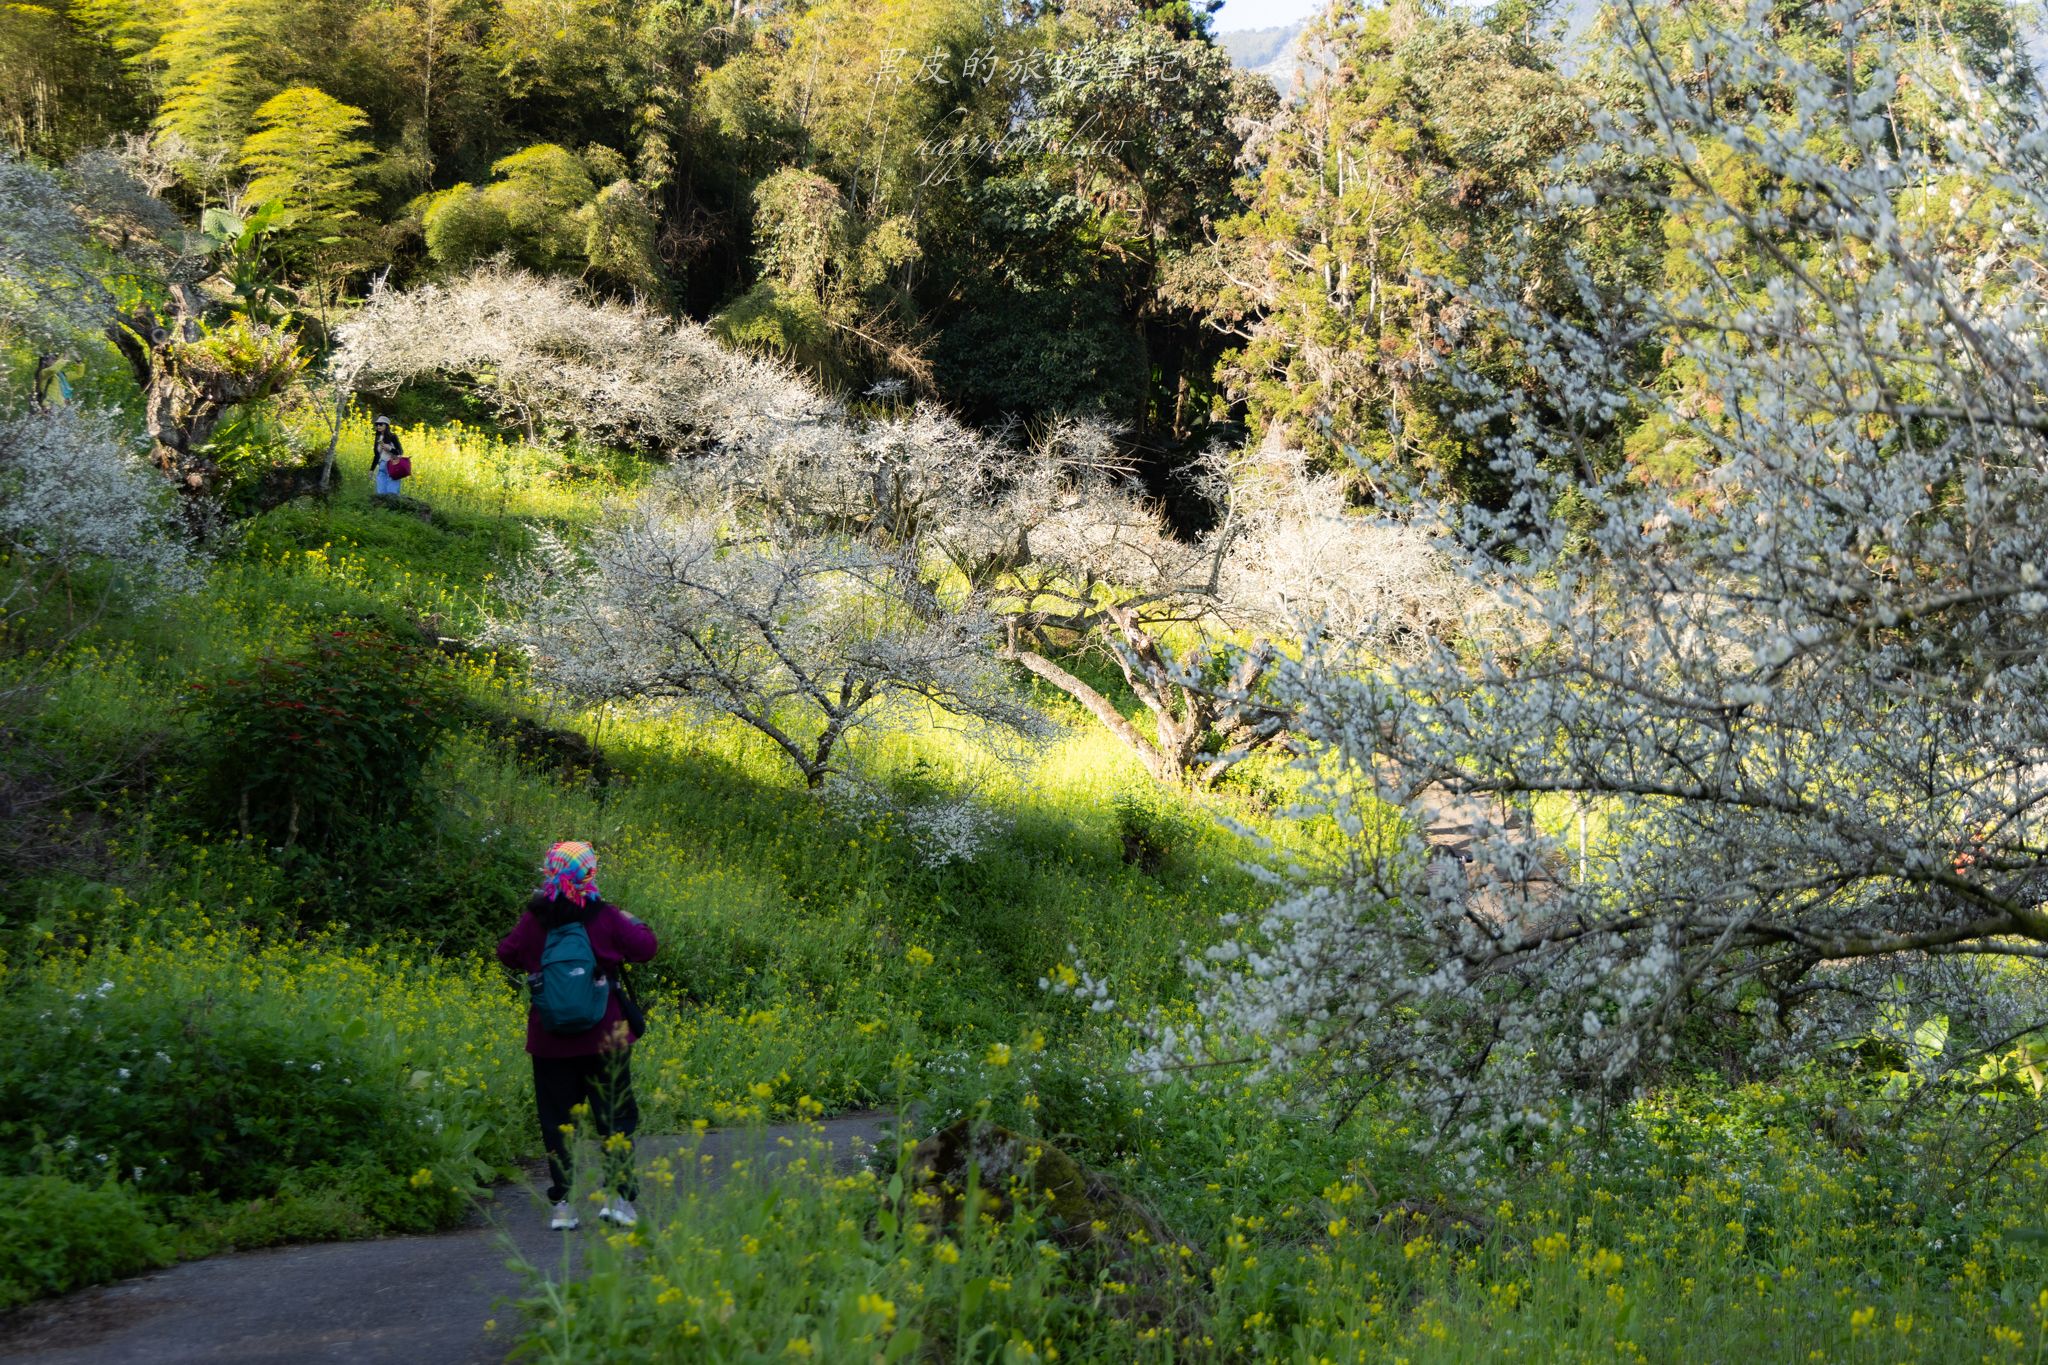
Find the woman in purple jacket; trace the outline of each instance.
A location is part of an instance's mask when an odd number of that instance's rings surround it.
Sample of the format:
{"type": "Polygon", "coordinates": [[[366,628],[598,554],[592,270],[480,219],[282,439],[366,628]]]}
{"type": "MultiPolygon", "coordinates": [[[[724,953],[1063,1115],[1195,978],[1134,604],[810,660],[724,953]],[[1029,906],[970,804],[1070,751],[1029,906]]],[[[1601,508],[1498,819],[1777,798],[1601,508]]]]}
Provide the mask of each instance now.
{"type": "Polygon", "coordinates": [[[537,1007],[529,1010],[526,1049],[532,1057],[537,1108],[550,1170],[551,1227],[572,1231],[580,1222],[568,1200],[573,1173],[569,1143],[576,1105],[586,1104],[600,1137],[622,1136],[623,1145],[606,1144],[606,1185],[614,1192],[599,1212],[603,1220],[627,1228],[638,1222],[632,1200],[638,1196],[630,1142],[638,1117],[630,1069],[630,1050],[639,1035],[628,1021],[616,983],[623,962],[648,962],[657,952],[657,938],[647,926],[599,896],[595,881],[596,853],[586,842],[561,842],[549,849],[544,862],[544,884],[532,897],[514,928],[498,945],[497,955],[505,965],[528,976],[540,970],[544,945],[550,930],[572,922],[584,924],[601,976],[615,983],[600,1024],[578,1033],[558,1034],[542,1028],[537,1007]]]}

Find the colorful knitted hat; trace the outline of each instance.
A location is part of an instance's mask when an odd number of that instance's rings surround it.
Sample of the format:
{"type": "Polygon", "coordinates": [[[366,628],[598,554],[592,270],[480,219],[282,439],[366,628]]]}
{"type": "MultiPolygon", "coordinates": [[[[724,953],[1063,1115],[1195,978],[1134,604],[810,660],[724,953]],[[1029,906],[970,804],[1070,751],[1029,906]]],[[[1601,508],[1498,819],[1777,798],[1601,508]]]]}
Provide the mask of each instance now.
{"type": "Polygon", "coordinates": [[[565,841],[554,844],[548,851],[544,859],[542,892],[553,900],[566,897],[579,907],[597,897],[596,875],[597,857],[594,848],[586,842],[565,841]]]}

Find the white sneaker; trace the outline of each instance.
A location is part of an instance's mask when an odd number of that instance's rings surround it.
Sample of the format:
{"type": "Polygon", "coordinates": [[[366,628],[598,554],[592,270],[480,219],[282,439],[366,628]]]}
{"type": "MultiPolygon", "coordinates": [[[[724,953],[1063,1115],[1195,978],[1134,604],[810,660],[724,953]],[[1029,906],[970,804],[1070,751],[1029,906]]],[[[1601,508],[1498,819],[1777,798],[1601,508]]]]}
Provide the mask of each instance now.
{"type": "Polygon", "coordinates": [[[550,1226],[551,1231],[568,1231],[578,1229],[580,1221],[573,1207],[567,1200],[553,1204],[550,1226]]]}
{"type": "Polygon", "coordinates": [[[623,1198],[614,1198],[606,1203],[599,1215],[602,1220],[623,1228],[631,1228],[637,1225],[637,1213],[631,1202],[623,1198]]]}

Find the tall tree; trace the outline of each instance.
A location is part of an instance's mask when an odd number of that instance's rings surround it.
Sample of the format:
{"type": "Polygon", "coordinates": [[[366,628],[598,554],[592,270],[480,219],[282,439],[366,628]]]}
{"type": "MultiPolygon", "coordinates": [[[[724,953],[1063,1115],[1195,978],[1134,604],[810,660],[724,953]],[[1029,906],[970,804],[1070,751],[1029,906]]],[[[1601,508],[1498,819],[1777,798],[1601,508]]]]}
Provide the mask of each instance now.
{"type": "Polygon", "coordinates": [[[504,215],[515,252],[522,262],[540,270],[559,269],[582,258],[582,236],[574,216],[594,196],[597,187],[588,169],[574,153],[555,143],[533,144],[496,162],[492,168],[497,180],[488,193],[504,215]]]}
{"type": "Polygon", "coordinates": [[[1235,209],[1235,170],[1243,142],[1238,125],[1264,117],[1275,103],[1272,85],[1232,68],[1226,51],[1207,40],[1189,5],[1143,10],[1125,0],[1100,0],[1068,9],[1056,49],[1047,55],[1047,79],[1032,99],[1041,151],[1035,159],[1068,183],[1094,213],[1093,246],[1124,279],[1124,308],[1132,320],[1148,382],[1140,408],[1123,416],[1132,431],[1166,448],[1195,445],[1212,414],[1210,375],[1221,346],[1207,331],[1185,281],[1212,223],[1235,209]]]}
{"type": "Polygon", "coordinates": [[[58,162],[131,128],[140,120],[136,87],[123,68],[118,56],[71,0],[57,0],[47,4],[13,3],[0,10],[0,136],[17,150],[58,162]]]}
{"type": "Polygon", "coordinates": [[[260,0],[178,0],[143,60],[155,72],[162,99],[155,121],[157,132],[185,179],[209,198],[224,199],[236,156],[250,129],[253,112],[275,85],[254,53],[261,25],[260,0]]]}
{"type": "Polygon", "coordinates": [[[915,310],[900,284],[900,270],[921,254],[907,217],[863,214],[838,185],[818,174],[790,167],[763,180],[755,191],[755,236],[761,277],[754,288],[720,314],[717,330],[729,340],[763,347],[800,362],[823,378],[845,385],[857,381],[867,365],[879,360],[900,374],[928,385],[929,371],[912,338],[915,310]]]}
{"type": "Polygon", "coordinates": [[[669,290],[657,253],[658,223],[646,192],[631,180],[618,179],[603,187],[576,215],[584,230],[583,253],[588,264],[587,276],[597,282],[653,302],[667,303],[669,290]]]}
{"type": "MultiPolygon", "coordinates": [[[[1942,1022],[1933,1069],[1964,1068],[2044,1028],[2039,996],[2048,949],[2048,672],[2038,640],[2048,600],[2047,292],[2037,263],[2048,241],[2048,145],[2039,90],[1980,78],[1949,51],[1897,40],[1874,10],[1842,4],[1813,14],[1832,41],[1805,46],[1760,5],[1741,14],[1630,8],[1621,65],[1633,86],[1560,173],[1554,206],[1565,217],[1629,199],[1697,229],[1676,240],[1670,289],[1603,289],[1589,273],[1571,310],[1549,307],[1512,254],[1460,296],[1514,336],[1528,363],[1514,384],[1473,376],[1481,401],[1467,416],[1516,494],[1506,510],[1452,509],[1445,524],[1509,610],[1501,636],[1374,676],[1321,649],[1292,678],[1317,749],[1303,776],[1344,837],[1255,931],[1213,952],[1197,1006],[1201,1036],[1161,1034],[1152,1064],[1250,1056],[1266,1069],[1305,1067],[1351,1094],[1389,1085],[1421,1105],[1452,1139],[1553,1122],[1638,1084],[1692,1018],[1730,1022],[1767,1057],[1812,1057],[1892,1019],[1942,1022]],[[1574,451],[1635,409],[1664,413],[1670,432],[1705,448],[1709,482],[1692,498],[1623,471],[1586,479],[1574,451]],[[1588,802],[1606,829],[1577,869],[1562,868],[1555,842],[1509,827],[1495,798],[1588,802]],[[1437,783],[1474,799],[1470,868],[1430,859],[1416,831],[1437,783]],[[1903,137],[1887,106],[1908,89],[1938,114],[1939,140],[1903,137]],[[1688,364],[1693,380],[1673,388],[1632,359],[1646,345],[1688,364]]],[[[2018,1141],[2041,1133],[2029,1109],[2018,1141]]]]}
{"type": "Polygon", "coordinates": [[[447,181],[444,170],[479,165],[489,158],[489,148],[502,147],[500,121],[505,101],[501,83],[489,64],[486,48],[494,11],[484,0],[398,0],[394,3],[356,6],[348,28],[346,61],[322,75],[323,88],[366,109],[378,133],[395,183],[423,190],[447,181]]]}
{"type": "Polygon", "coordinates": [[[249,202],[281,204],[274,226],[285,258],[329,288],[338,286],[338,275],[363,259],[363,245],[358,234],[365,222],[362,210],[372,197],[362,182],[374,147],[354,135],[368,123],[363,112],[309,86],[293,86],[272,97],[254,112],[256,128],[241,147],[240,164],[252,174],[243,195],[249,202]]]}
{"type": "Polygon", "coordinates": [[[1634,238],[1633,262],[1653,266],[1661,249],[1648,216],[1625,208],[1570,233],[1529,223],[1548,177],[1547,162],[1583,131],[1585,93],[1518,37],[1495,32],[1466,16],[1439,12],[1424,0],[1398,0],[1387,6],[1334,4],[1303,38],[1318,77],[1249,144],[1256,164],[1245,211],[1218,224],[1215,271],[1205,276],[1211,321],[1244,340],[1223,367],[1231,392],[1246,402],[1252,428],[1310,448],[1341,472],[1390,458],[1448,473],[1470,494],[1487,476],[1485,461],[1447,420],[1458,401],[1447,369],[1453,334],[1461,362],[1511,363],[1498,332],[1470,326],[1446,286],[1475,278],[1489,254],[1532,229],[1541,232],[1551,270],[1534,284],[1552,300],[1565,299],[1562,247],[1568,235],[1588,261],[1614,255],[1597,237],[1634,238]]]}

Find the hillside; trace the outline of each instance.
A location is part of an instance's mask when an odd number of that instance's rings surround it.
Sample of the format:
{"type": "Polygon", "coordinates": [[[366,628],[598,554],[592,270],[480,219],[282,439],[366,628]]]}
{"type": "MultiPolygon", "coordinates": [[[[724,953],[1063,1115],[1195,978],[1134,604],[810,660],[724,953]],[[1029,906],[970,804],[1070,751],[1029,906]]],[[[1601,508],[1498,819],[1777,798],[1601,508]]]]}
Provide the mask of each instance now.
{"type": "Polygon", "coordinates": [[[1306,58],[1295,25],[1207,40],[1199,7],[813,0],[738,9],[636,0],[61,0],[0,6],[0,1055],[0,1365],[312,1357],[627,1365],[1237,1365],[2019,1362],[2048,1356],[2048,582],[2048,95],[2001,65],[2025,33],[2001,4],[1902,10],[1615,8],[1578,51],[1514,29],[1538,10],[1356,6],[1306,58]],[[1276,101],[1309,67],[1344,75],[1276,101]]]}
{"type": "MultiPolygon", "coordinates": [[[[292,655],[336,629],[406,631],[423,616],[458,638],[478,629],[485,585],[536,524],[576,527],[595,493],[634,485],[636,466],[528,450],[462,427],[406,427],[421,515],[377,507],[361,491],[368,432],[357,418],[343,443],[344,492],[261,516],[197,594],[162,614],[112,616],[46,674],[32,742],[51,753],[180,754],[167,785],[114,789],[95,822],[63,836],[65,880],[36,882],[53,911],[9,938],[6,1016],[20,1021],[68,1000],[76,1022],[31,1037],[0,1076],[12,1109],[151,1173],[117,1205],[46,1175],[11,1176],[15,1197],[73,1201],[48,1263],[85,1279],[215,1247],[433,1225],[459,1214],[463,1190],[531,1149],[518,1042],[519,997],[476,955],[509,921],[536,850],[565,834],[599,841],[605,890],[643,915],[669,947],[637,980],[656,1022],[636,1061],[646,1126],[671,1132],[864,1106],[914,1105],[925,1132],[964,1112],[1049,1136],[1146,1200],[1171,1232],[1164,1259],[1055,1241],[1025,1207],[970,1253],[944,1236],[895,1237],[881,1283],[854,1276],[865,1243],[844,1233],[879,1190],[793,1175],[780,1204],[692,1194],[654,1233],[657,1262],[635,1270],[593,1244],[590,1294],[624,1292],[646,1312],[672,1290],[716,1298],[713,1248],[778,1264],[721,1330],[842,1344],[884,1330],[889,1309],[819,1319],[842,1285],[861,1283],[896,1312],[983,1275],[1009,1282],[1008,1300],[947,1311],[989,1314],[1017,1339],[1122,1355],[1145,1318],[1067,1316],[1075,1298],[1142,1274],[1205,1314],[1214,1293],[1177,1266],[1229,1264],[1230,1306],[1204,1330],[1259,1355],[1278,1349],[1267,1325],[1300,1275],[1338,1303],[1362,1277],[1422,1295],[1365,1338],[1433,1360],[1431,1342],[1569,1333],[1572,1316],[1612,1312],[1611,1287],[1658,1302],[1664,1327],[1635,1327],[1650,1342],[1846,1340],[1787,1312],[1776,1287],[1731,1283],[1726,1209],[1740,1207],[1816,1267],[1910,1266],[1918,1232],[1854,1221],[1861,1158],[1805,1137],[1789,1116],[1829,1102],[1801,1085],[1677,1091],[1618,1126],[1600,1151],[1531,1172],[1496,1159],[1455,1180],[1407,1158],[1401,1145],[1243,1101],[1270,1088],[1153,1088],[1121,1072],[1118,1029],[1036,986],[1085,962],[1128,1008],[1180,1008],[1175,960],[1265,895],[1237,866],[1247,849],[1186,799],[1153,793],[1132,761],[1057,704],[1060,739],[985,794],[1002,824],[967,860],[929,869],[891,821],[838,814],[794,789],[758,736],[688,718],[560,709],[503,660],[466,651],[449,662],[449,731],[425,771],[420,813],[379,839],[386,856],[356,869],[285,857],[208,822],[184,773],[204,772],[205,692],[262,654],[292,655]],[[265,1124],[234,1135],[227,1165],[181,1127],[184,1101],[150,1066],[265,1124]],[[312,1135],[347,1120],[381,1137],[325,1155],[350,1161],[343,1190],[299,1193],[291,1172],[312,1135]],[[1632,1197],[1650,1168],[1682,1170],[1699,1218],[1632,1197]],[[1745,1318],[1695,1314],[1680,1277],[1752,1305],[1745,1318]],[[208,1089],[203,1056],[236,1056],[236,1096],[208,1089]],[[1405,1249],[1370,1230],[1416,1205],[1405,1249]],[[1501,1284],[1546,1307],[1503,1317],[1501,1284]],[[796,1268],[796,1246],[827,1249],[831,1270],[796,1268]],[[385,1119],[439,1113],[437,1136],[385,1119]],[[146,832],[144,859],[104,855],[146,832]],[[39,924],[71,947],[38,957],[39,924]]],[[[936,729],[876,747],[882,769],[948,783],[980,763],[973,734],[936,729]]],[[[616,1310],[564,1284],[576,1315],[536,1304],[534,1342],[550,1360],[586,1359],[616,1310]]],[[[1954,1300],[1909,1274],[1885,1298],[1936,1359],[1954,1300]]],[[[2031,1199],[2048,1175],[2029,1159],[2008,1170],[2010,1197],[2031,1199]]],[[[1344,1315],[1295,1319],[1318,1342],[1351,1339],[1344,1315]]],[[[77,1283],[14,1273],[16,1298],[77,1283]]]]}
{"type": "Polygon", "coordinates": [[[1289,88],[1299,63],[1298,41],[1306,25],[1306,20],[1288,24],[1261,28],[1220,32],[1215,39],[1229,55],[1233,66],[1267,77],[1283,92],[1289,88]]]}

